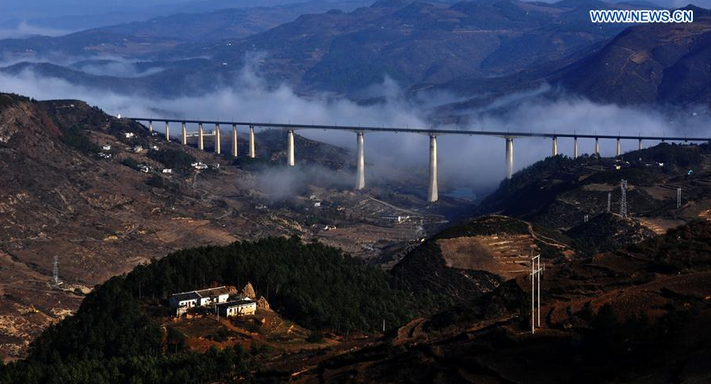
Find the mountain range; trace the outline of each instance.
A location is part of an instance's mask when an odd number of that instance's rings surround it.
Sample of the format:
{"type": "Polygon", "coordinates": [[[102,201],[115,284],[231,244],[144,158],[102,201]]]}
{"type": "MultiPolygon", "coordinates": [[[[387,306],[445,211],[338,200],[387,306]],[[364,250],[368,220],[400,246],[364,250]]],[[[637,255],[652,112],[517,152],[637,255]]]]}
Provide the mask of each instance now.
{"type": "Polygon", "coordinates": [[[629,9],[643,7],[624,3],[613,4],[586,0],[568,0],[550,4],[509,0],[465,1],[452,4],[385,0],[349,11],[356,3],[309,3],[273,7],[224,10],[200,14],[184,14],[95,29],[64,36],[0,41],[0,54],[14,62],[41,60],[43,56],[64,56],[64,62],[44,63],[20,63],[1,70],[9,74],[32,69],[44,76],[66,78],[78,83],[123,91],[168,95],[206,93],[241,70],[247,61],[256,59],[258,72],[273,85],[286,83],[301,93],[327,92],[363,100],[378,96],[370,87],[390,78],[413,94],[428,96],[426,92],[442,91],[456,95],[459,100],[443,110],[466,110],[501,96],[533,89],[548,84],[596,101],[630,104],[704,102],[706,95],[703,64],[709,21],[708,12],[697,7],[694,24],[631,26],[620,24],[592,25],[587,12],[591,9],[629,9]],[[145,70],[123,84],[119,73],[86,71],[86,67],[128,59],[145,70]],[[623,83],[622,91],[610,92],[610,88],[623,83]]]}

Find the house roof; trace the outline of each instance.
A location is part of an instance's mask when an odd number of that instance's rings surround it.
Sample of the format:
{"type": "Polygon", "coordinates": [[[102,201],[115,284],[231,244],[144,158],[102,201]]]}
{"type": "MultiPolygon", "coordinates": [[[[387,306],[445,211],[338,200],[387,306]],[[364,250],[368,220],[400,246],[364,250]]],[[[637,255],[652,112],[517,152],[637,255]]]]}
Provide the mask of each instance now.
{"type": "Polygon", "coordinates": [[[186,292],[173,294],[169,297],[172,299],[178,301],[192,300],[196,300],[200,298],[200,295],[193,291],[191,292],[186,292]]]}
{"type": "Polygon", "coordinates": [[[249,299],[243,299],[245,300],[240,300],[230,301],[223,303],[217,304],[218,307],[232,307],[244,305],[254,303],[257,301],[249,299]]]}
{"type": "Polygon", "coordinates": [[[195,292],[202,297],[211,297],[223,295],[227,295],[231,292],[224,286],[220,286],[222,287],[211,288],[193,291],[195,292]]]}
{"type": "Polygon", "coordinates": [[[204,297],[211,297],[223,295],[228,295],[230,291],[225,285],[220,287],[203,289],[172,294],[170,297],[171,299],[175,299],[179,301],[188,300],[198,299],[204,297]]]}

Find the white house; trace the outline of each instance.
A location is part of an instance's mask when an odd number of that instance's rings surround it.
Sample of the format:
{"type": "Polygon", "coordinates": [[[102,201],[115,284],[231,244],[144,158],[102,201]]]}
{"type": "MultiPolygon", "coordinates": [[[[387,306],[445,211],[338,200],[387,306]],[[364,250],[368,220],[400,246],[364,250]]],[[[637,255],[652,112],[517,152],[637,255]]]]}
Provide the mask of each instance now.
{"type": "Polygon", "coordinates": [[[191,165],[194,169],[201,170],[207,169],[208,167],[207,165],[201,162],[194,162],[196,163],[192,163],[191,165]]]}
{"type": "Polygon", "coordinates": [[[249,299],[243,299],[245,300],[240,300],[223,303],[217,305],[217,310],[219,315],[225,317],[231,317],[242,316],[255,315],[257,307],[257,301],[249,299]]]}
{"type": "Polygon", "coordinates": [[[169,303],[172,308],[176,309],[176,315],[180,315],[186,312],[188,308],[210,306],[214,304],[223,303],[227,302],[229,298],[229,290],[224,286],[211,288],[172,294],[169,299],[169,303]]]}
{"type": "Polygon", "coordinates": [[[169,299],[170,306],[176,310],[176,315],[179,316],[186,312],[189,309],[198,306],[198,301],[200,297],[196,292],[192,291],[193,292],[188,292],[178,293],[171,295],[169,299]]]}

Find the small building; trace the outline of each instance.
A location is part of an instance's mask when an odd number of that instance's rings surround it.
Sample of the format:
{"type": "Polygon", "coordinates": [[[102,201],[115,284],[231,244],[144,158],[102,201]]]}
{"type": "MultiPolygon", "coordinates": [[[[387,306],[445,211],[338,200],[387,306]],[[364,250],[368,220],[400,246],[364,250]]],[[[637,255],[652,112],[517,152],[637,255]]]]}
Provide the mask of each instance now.
{"type": "Polygon", "coordinates": [[[252,315],[256,314],[257,305],[257,301],[250,299],[243,299],[245,300],[230,301],[225,303],[217,304],[217,311],[220,316],[227,317],[245,316],[252,315]]]}
{"type": "Polygon", "coordinates": [[[102,148],[102,150],[107,151],[111,150],[111,145],[103,145],[102,148]]]}
{"type": "Polygon", "coordinates": [[[185,313],[189,309],[198,306],[198,301],[200,297],[196,292],[192,291],[193,292],[187,292],[177,293],[170,296],[169,301],[170,306],[176,310],[176,315],[179,316],[185,313]]]}
{"type": "Polygon", "coordinates": [[[162,170],[162,173],[167,174],[171,174],[173,173],[172,169],[166,168],[162,170]]]}
{"type": "Polygon", "coordinates": [[[229,289],[222,285],[221,287],[211,288],[172,294],[169,299],[169,305],[176,310],[176,315],[179,316],[186,312],[189,309],[195,307],[205,307],[215,304],[228,302],[229,296],[229,289]]]}
{"type": "Polygon", "coordinates": [[[191,164],[192,167],[197,170],[204,170],[208,168],[209,167],[205,164],[201,162],[196,162],[191,164]]]}
{"type": "Polygon", "coordinates": [[[199,304],[201,306],[208,306],[214,304],[227,302],[229,298],[229,290],[225,286],[221,286],[221,287],[206,289],[195,291],[200,297],[199,304]]]}
{"type": "Polygon", "coordinates": [[[136,135],[133,133],[129,132],[125,132],[124,134],[125,138],[129,139],[134,137],[136,135]]]}

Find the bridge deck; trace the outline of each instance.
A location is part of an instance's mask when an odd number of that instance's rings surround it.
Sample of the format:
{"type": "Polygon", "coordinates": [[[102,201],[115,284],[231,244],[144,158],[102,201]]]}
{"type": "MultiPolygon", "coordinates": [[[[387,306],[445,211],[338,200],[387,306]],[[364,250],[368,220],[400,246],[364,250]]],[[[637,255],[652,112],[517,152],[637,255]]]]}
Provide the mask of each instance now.
{"type": "Polygon", "coordinates": [[[530,137],[553,138],[587,138],[631,140],[676,141],[699,142],[711,142],[711,137],[654,136],[636,135],[622,135],[569,133],[548,133],[513,131],[491,131],[421,129],[416,128],[402,127],[347,126],[307,124],[277,123],[251,122],[204,120],[174,119],[133,117],[124,117],[136,121],[145,121],[194,124],[251,126],[265,128],[275,128],[295,130],[313,129],[318,130],[329,130],[359,132],[411,133],[436,136],[443,135],[493,136],[502,137],[530,137]]]}

